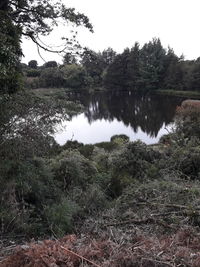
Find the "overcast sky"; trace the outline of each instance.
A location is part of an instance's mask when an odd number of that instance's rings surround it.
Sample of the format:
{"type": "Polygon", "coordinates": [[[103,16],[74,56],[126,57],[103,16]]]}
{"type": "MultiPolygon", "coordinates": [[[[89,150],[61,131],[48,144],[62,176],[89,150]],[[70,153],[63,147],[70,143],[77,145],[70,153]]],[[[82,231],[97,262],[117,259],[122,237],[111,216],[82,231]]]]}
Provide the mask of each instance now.
{"type": "MultiPolygon", "coordinates": [[[[200,0],[62,0],[69,7],[74,7],[79,11],[88,16],[94,27],[94,34],[82,28],[79,31],[78,39],[83,46],[86,46],[96,51],[101,51],[111,46],[116,52],[122,52],[124,48],[133,46],[137,40],[142,45],[146,42],[150,41],[153,37],[159,37],[164,47],[172,47],[177,55],[184,54],[186,59],[195,59],[200,56],[200,34],[199,30],[200,24],[200,0]]],[[[40,65],[44,63],[39,56],[35,45],[25,40],[23,43],[23,50],[25,57],[22,61],[26,63],[32,59],[36,59],[40,65]]],[[[51,37],[45,42],[59,43],[59,34],[63,34],[65,30],[61,27],[56,29],[51,37]]],[[[62,63],[62,58],[57,55],[41,52],[45,61],[54,60],[62,63]]]]}

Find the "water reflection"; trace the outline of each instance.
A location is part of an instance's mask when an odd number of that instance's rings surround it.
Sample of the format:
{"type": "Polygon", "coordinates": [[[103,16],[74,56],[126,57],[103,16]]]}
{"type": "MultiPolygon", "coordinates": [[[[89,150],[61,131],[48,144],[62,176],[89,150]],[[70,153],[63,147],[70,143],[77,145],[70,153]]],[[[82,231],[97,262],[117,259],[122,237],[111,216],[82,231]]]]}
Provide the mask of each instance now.
{"type": "Polygon", "coordinates": [[[115,134],[125,134],[129,136],[131,140],[140,139],[148,144],[157,142],[161,136],[167,132],[165,127],[170,125],[173,119],[177,105],[180,105],[183,98],[168,96],[148,95],[150,94],[142,95],[137,95],[130,92],[111,92],[107,93],[99,93],[94,95],[78,94],[71,95],[72,100],[79,100],[84,105],[85,109],[84,113],[72,118],[71,122],[65,122],[66,130],[57,134],[56,139],[61,145],[70,139],[77,140],[84,143],[94,143],[104,141],[109,141],[111,136],[115,134]]]}

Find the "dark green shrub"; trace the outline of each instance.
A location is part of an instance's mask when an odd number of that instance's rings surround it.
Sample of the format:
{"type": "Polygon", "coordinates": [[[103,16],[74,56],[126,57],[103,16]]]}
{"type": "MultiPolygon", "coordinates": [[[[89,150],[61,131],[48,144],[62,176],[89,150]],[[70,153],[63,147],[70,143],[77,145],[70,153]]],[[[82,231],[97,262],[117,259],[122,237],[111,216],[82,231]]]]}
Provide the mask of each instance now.
{"type": "Polygon", "coordinates": [[[61,202],[52,204],[51,206],[46,206],[44,210],[44,212],[46,219],[48,223],[48,228],[51,229],[52,233],[55,234],[60,237],[69,232],[73,230],[73,217],[77,215],[80,209],[78,205],[74,202],[70,200],[66,199],[62,199],[61,202]]]}
{"type": "Polygon", "coordinates": [[[40,74],[40,70],[34,69],[28,69],[26,72],[26,76],[29,77],[39,77],[41,73],[40,74]]]}
{"type": "Polygon", "coordinates": [[[59,181],[61,187],[63,191],[65,191],[74,186],[79,186],[83,188],[87,187],[88,183],[92,183],[91,182],[97,171],[95,167],[95,165],[82,155],[80,153],[78,150],[66,150],[62,152],[56,157],[50,161],[50,165],[53,172],[56,180],[59,181]]]}
{"type": "Polygon", "coordinates": [[[137,179],[142,181],[149,178],[156,178],[158,171],[154,165],[156,160],[160,157],[160,153],[155,151],[142,142],[138,141],[138,142],[129,143],[123,146],[121,150],[119,150],[110,157],[111,178],[110,189],[114,197],[118,196],[122,193],[124,188],[128,186],[137,179]]]}
{"type": "Polygon", "coordinates": [[[79,149],[78,149],[81,154],[85,157],[89,159],[91,158],[93,151],[95,146],[94,145],[86,144],[87,145],[80,146],[79,149]]]}
{"type": "Polygon", "coordinates": [[[112,136],[110,140],[111,142],[120,143],[125,143],[129,142],[130,138],[127,136],[123,134],[119,134],[121,135],[116,135],[112,136]]]}

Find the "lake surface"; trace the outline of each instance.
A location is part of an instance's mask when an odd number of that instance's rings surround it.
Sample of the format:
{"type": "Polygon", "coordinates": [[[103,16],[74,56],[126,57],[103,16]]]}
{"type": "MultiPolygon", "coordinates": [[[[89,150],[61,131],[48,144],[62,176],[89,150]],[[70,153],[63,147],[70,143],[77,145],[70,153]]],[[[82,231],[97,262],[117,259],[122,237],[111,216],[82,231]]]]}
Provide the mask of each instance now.
{"type": "Polygon", "coordinates": [[[134,93],[120,91],[122,92],[111,92],[95,93],[94,95],[75,93],[77,94],[71,94],[71,100],[80,102],[85,108],[83,113],[73,117],[71,121],[66,121],[57,128],[57,132],[55,138],[58,143],[62,145],[69,140],[76,140],[85,144],[92,144],[104,141],[109,141],[112,136],[116,134],[126,134],[132,142],[139,139],[147,144],[157,143],[162,135],[167,134],[170,130],[172,126],[176,108],[182,102],[184,98],[171,96],[151,95],[139,95],[134,93]]]}

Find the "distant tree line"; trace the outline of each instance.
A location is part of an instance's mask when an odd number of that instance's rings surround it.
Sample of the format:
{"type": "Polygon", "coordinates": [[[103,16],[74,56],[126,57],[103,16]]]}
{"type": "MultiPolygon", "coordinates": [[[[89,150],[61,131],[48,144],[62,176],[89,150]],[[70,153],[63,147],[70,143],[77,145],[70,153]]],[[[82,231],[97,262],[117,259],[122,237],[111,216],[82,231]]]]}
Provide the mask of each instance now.
{"type": "Polygon", "coordinates": [[[153,40],[146,43],[141,47],[137,41],[132,48],[126,48],[121,54],[117,54],[111,47],[101,52],[97,52],[87,49],[83,52],[79,59],[70,53],[66,53],[63,60],[63,64],[59,65],[54,61],[50,61],[39,67],[36,60],[31,60],[27,65],[22,63],[22,69],[26,77],[26,85],[28,88],[47,87],[65,87],[78,89],[99,87],[103,86],[109,90],[155,90],[159,89],[184,90],[191,90],[196,91],[200,90],[200,58],[193,60],[184,60],[183,56],[178,57],[174,52],[172,48],[164,49],[159,39],[154,38],[153,40]]]}

